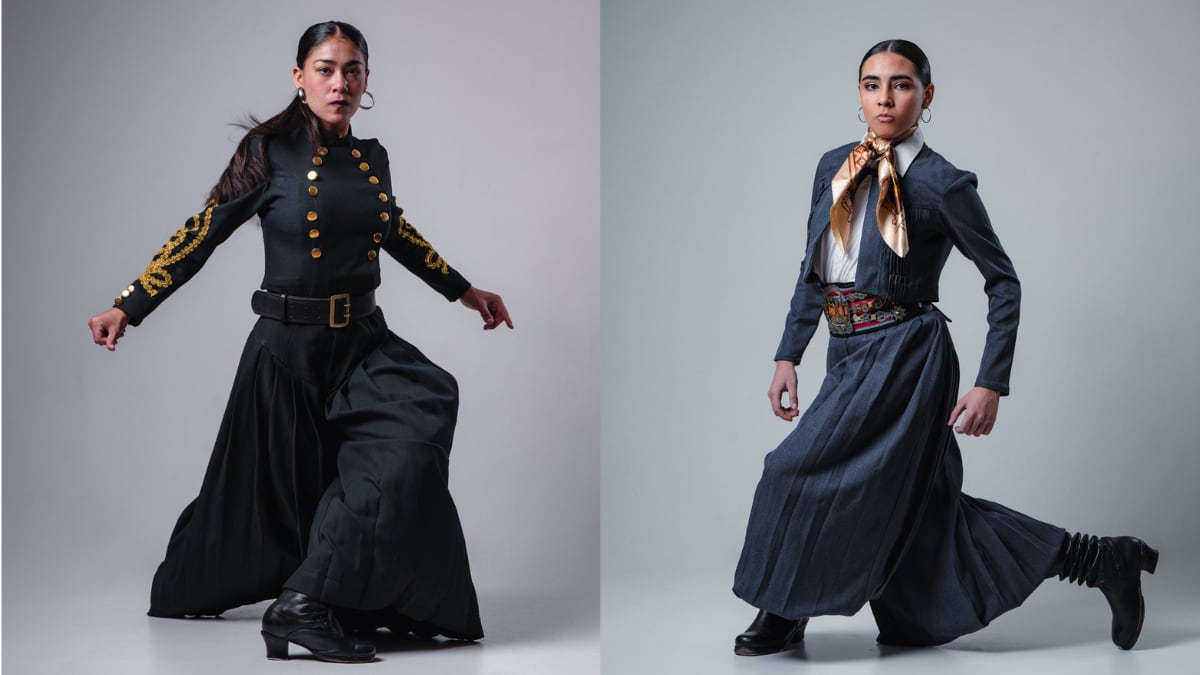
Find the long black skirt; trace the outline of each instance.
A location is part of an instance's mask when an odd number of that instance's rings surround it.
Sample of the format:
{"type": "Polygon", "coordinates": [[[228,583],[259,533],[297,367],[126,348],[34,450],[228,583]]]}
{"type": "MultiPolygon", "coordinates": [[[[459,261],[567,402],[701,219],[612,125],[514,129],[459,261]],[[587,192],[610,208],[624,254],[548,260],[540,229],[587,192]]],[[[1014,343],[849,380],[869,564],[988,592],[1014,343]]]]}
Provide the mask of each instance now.
{"type": "Polygon", "coordinates": [[[457,386],[454,378],[388,329],[381,310],[344,328],[285,324],[261,318],[248,337],[200,494],[180,515],[152,584],[150,616],[216,615],[230,608],[276,597],[284,587],[304,593],[357,618],[369,617],[377,625],[410,626],[424,633],[467,639],[483,637],[459,516],[447,487],[449,456],[457,414],[457,386]]]}
{"type": "Polygon", "coordinates": [[[946,423],[958,396],[959,368],[944,316],[935,311],[880,331],[829,340],[826,377],[815,400],[778,448],[768,454],[754,499],[733,591],[751,605],[788,618],[854,614],[870,602],[884,644],[939,645],[984,627],[998,615],[1017,606],[1052,572],[1066,532],[1000,505],[962,494],[962,461],[953,433],[946,423]]]}

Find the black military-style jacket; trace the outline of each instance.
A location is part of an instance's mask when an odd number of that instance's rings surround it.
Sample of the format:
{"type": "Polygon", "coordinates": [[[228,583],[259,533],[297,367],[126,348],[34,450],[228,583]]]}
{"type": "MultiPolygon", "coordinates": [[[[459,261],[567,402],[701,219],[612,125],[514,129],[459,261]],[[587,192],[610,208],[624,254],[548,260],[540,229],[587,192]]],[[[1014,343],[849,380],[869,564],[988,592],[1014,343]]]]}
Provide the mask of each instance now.
{"type": "Polygon", "coordinates": [[[270,168],[269,179],[231,202],[210,205],[190,218],[161,248],[143,273],[113,301],[130,316],[130,323],[135,326],[198,271],[212,253],[239,226],[257,213],[261,222],[264,241],[265,266],[262,289],[298,296],[325,297],[343,293],[357,295],[371,291],[380,284],[379,250],[383,250],[449,300],[457,300],[471,284],[445,262],[434,248],[407,222],[392,192],[387,151],[374,139],[356,139],[350,134],[340,139],[323,130],[321,144],[315,151],[301,133],[271,138],[265,145],[270,168]]]}

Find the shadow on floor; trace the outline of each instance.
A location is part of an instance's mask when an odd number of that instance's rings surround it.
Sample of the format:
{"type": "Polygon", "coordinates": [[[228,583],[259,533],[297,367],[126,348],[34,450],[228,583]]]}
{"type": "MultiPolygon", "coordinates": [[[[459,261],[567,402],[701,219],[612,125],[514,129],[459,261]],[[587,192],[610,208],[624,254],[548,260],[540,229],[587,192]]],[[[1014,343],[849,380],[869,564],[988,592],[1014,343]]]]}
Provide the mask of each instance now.
{"type": "Polygon", "coordinates": [[[817,633],[808,637],[799,645],[785,653],[788,658],[811,663],[832,663],[871,660],[890,661],[919,656],[923,663],[932,660],[954,661],[953,654],[948,653],[937,647],[901,647],[874,643],[874,634],[866,634],[856,631],[841,631],[843,632],[817,633]]]}
{"type": "MultiPolygon", "coordinates": [[[[397,635],[382,629],[371,637],[380,653],[453,649],[478,644],[520,644],[549,642],[568,637],[597,633],[599,623],[599,606],[598,597],[589,598],[580,593],[561,593],[550,591],[501,591],[492,590],[478,592],[486,637],[478,643],[466,641],[442,639],[422,639],[412,635],[397,635]]],[[[198,617],[184,621],[258,623],[271,601],[231,609],[219,617],[198,617]]]]}
{"type": "MultiPolygon", "coordinates": [[[[971,653],[1015,653],[1056,650],[1079,646],[1095,648],[1098,653],[1119,651],[1109,641],[1111,614],[1102,595],[1061,593],[1052,591],[1023,607],[1001,617],[989,627],[941,646],[911,648],[883,645],[874,642],[874,632],[869,630],[809,631],[805,641],[781,655],[790,660],[814,663],[831,663],[865,661],[903,661],[909,657],[945,663],[953,662],[971,653]]],[[[1200,642],[1200,630],[1194,621],[1176,621],[1180,612],[1187,609],[1172,601],[1151,606],[1136,651],[1151,651],[1200,642]]]]}

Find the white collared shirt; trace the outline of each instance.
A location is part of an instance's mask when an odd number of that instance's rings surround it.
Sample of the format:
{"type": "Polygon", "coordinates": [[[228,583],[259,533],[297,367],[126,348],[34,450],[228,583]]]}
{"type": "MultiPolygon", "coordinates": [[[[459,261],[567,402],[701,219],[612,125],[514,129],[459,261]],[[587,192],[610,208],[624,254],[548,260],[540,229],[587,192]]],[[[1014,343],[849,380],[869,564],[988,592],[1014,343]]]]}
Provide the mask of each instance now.
{"type": "MultiPolygon", "coordinates": [[[[855,280],[859,255],[859,248],[867,206],[874,209],[876,204],[868,204],[871,180],[865,180],[857,187],[853,202],[852,227],[849,238],[847,252],[843,254],[832,234],[832,228],[827,228],[820,240],[818,257],[814,262],[814,269],[823,283],[849,283],[855,280]]],[[[914,134],[894,148],[896,169],[902,178],[912,162],[923,147],[925,142],[919,126],[914,134]]]]}

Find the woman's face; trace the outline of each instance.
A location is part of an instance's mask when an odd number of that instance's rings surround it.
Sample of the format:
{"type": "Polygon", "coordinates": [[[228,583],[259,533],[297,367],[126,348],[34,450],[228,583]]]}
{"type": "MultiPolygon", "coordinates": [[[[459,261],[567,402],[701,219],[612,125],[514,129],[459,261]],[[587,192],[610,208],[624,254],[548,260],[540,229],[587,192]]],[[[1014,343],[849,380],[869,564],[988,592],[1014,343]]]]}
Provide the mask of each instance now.
{"type": "Polygon", "coordinates": [[[899,54],[884,52],[873,55],[866,60],[861,68],[858,91],[864,116],[870,129],[880,138],[892,138],[916,124],[923,108],[927,108],[933,100],[934,88],[932,83],[926,87],[922,85],[913,63],[899,54]]]}
{"type": "Polygon", "coordinates": [[[293,67],[294,86],[304,89],[306,103],[323,128],[342,136],[348,133],[350,120],[359,108],[361,98],[366,88],[369,73],[361,53],[353,43],[341,36],[332,36],[315,47],[306,57],[303,68],[293,67]]]}

